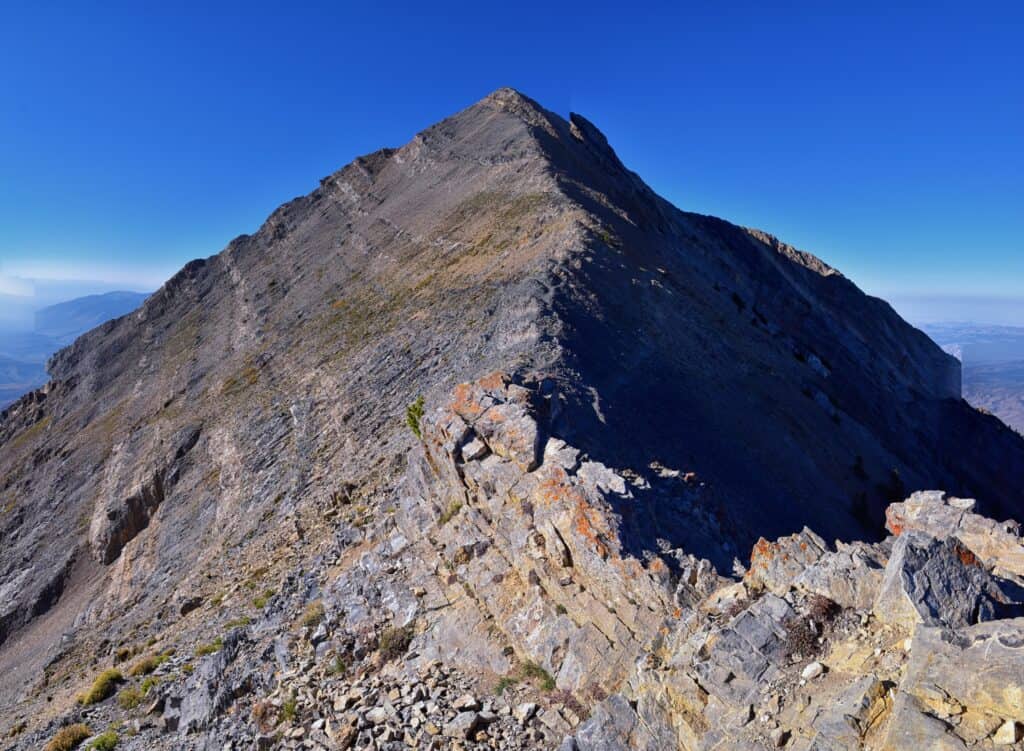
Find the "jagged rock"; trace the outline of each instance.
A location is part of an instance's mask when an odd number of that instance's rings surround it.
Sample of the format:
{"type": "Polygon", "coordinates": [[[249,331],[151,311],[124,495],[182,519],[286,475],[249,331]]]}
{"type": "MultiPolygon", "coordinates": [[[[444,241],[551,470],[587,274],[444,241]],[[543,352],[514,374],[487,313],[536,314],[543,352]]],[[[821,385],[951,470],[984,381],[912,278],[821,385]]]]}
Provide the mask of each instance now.
{"type": "Polygon", "coordinates": [[[912,628],[917,624],[959,627],[993,619],[1006,599],[973,554],[954,539],[937,540],[917,532],[904,532],[894,545],[874,606],[874,614],[884,621],[912,628]]]}
{"type": "Polygon", "coordinates": [[[886,513],[886,527],[894,534],[917,530],[939,539],[955,537],[987,566],[1009,574],[1024,577],[1024,541],[1020,536],[1020,525],[1010,520],[1001,523],[972,512],[976,503],[973,499],[962,499],[951,497],[940,491],[922,491],[912,495],[906,501],[889,506],[886,513]]]}
{"type": "Polygon", "coordinates": [[[795,579],[828,552],[827,544],[811,530],[804,528],[800,533],[771,542],[761,538],[755,545],[750,557],[750,566],[747,572],[748,582],[755,587],[762,587],[777,595],[784,595],[791,587],[795,579]]]}
{"type": "Polygon", "coordinates": [[[1024,716],[1024,617],[979,624],[957,631],[935,627],[920,627],[915,631],[906,674],[899,686],[899,693],[913,700],[899,704],[890,723],[890,746],[899,748],[897,729],[905,716],[914,716],[923,711],[935,716],[957,718],[956,735],[968,743],[977,743],[988,737],[1006,721],[1024,716]]]}
{"type": "Polygon", "coordinates": [[[793,580],[792,585],[797,590],[826,597],[842,607],[865,611],[871,610],[881,585],[886,561],[884,553],[874,546],[861,543],[847,544],[839,543],[836,551],[823,554],[815,563],[809,566],[793,580]]]}

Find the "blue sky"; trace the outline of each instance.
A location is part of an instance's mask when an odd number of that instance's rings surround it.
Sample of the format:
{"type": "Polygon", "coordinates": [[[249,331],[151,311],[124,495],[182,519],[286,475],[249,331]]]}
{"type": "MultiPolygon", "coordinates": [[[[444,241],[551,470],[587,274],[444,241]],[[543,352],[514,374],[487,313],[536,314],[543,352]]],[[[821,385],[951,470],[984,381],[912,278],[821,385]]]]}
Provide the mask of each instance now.
{"type": "Polygon", "coordinates": [[[1008,306],[1008,324],[1024,320],[1024,70],[1024,11],[1018,3],[928,3],[894,9],[883,3],[788,3],[620,4],[518,3],[492,4],[297,3],[179,4],[36,4],[8,2],[0,29],[0,293],[26,293],[26,278],[93,279],[124,288],[153,288],[190,258],[215,254],[236,234],[253,231],[279,203],[314,189],[318,179],[365,152],[406,142],[414,133],[503,85],[515,86],[562,115],[578,110],[603,129],[626,163],[678,206],[767,230],[840,268],[867,291],[898,300],[977,299],[1008,306]]]}

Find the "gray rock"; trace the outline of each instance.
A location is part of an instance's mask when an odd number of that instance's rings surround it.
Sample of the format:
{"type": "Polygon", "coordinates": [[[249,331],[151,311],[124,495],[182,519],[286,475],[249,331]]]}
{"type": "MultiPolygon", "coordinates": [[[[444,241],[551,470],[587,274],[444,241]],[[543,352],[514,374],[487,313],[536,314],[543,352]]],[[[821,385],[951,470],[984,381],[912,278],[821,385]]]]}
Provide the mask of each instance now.
{"type": "Polygon", "coordinates": [[[874,607],[874,613],[881,620],[913,627],[920,622],[926,625],[966,626],[995,617],[1005,599],[990,575],[977,561],[975,556],[954,539],[937,540],[918,532],[907,532],[896,539],[874,607]]]}

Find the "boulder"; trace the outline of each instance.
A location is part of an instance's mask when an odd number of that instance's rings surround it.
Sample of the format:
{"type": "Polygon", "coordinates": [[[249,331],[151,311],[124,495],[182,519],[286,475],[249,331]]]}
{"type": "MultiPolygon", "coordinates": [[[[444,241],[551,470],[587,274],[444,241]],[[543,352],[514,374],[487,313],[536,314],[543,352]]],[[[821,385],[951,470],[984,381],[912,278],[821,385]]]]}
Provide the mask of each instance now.
{"type": "Polygon", "coordinates": [[[919,532],[904,532],[894,544],[873,609],[876,616],[882,621],[912,629],[918,625],[959,627],[993,619],[1005,599],[991,576],[979,562],[974,554],[954,538],[936,539],[919,532]]]}

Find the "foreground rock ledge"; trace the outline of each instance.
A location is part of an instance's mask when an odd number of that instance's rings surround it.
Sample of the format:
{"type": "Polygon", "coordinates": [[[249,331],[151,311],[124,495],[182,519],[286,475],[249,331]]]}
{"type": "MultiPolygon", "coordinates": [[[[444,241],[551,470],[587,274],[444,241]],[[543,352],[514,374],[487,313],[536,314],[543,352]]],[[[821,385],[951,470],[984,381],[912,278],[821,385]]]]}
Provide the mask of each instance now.
{"type": "MultiPolygon", "coordinates": [[[[591,460],[550,432],[559,394],[545,382],[517,383],[504,373],[457,386],[446,406],[428,409],[419,423],[422,445],[412,452],[390,515],[361,530],[339,527],[337,565],[293,573],[257,621],[242,623],[184,678],[161,666],[168,679],[148,698],[146,720],[131,720],[136,736],[122,739],[125,748],[558,748],[562,751],[629,749],[942,749],[1020,747],[1024,714],[1024,548],[1017,523],[992,521],[973,513],[973,501],[923,491],[887,509],[888,538],[878,544],[827,542],[808,529],[775,541],[761,540],[729,577],[667,541],[698,534],[727,551],[728,537],[712,512],[712,491],[684,468],[614,469],[591,460]],[[300,636],[292,625],[306,602],[300,636]]],[[[65,720],[117,721],[116,708],[106,705],[65,720]]]]}

